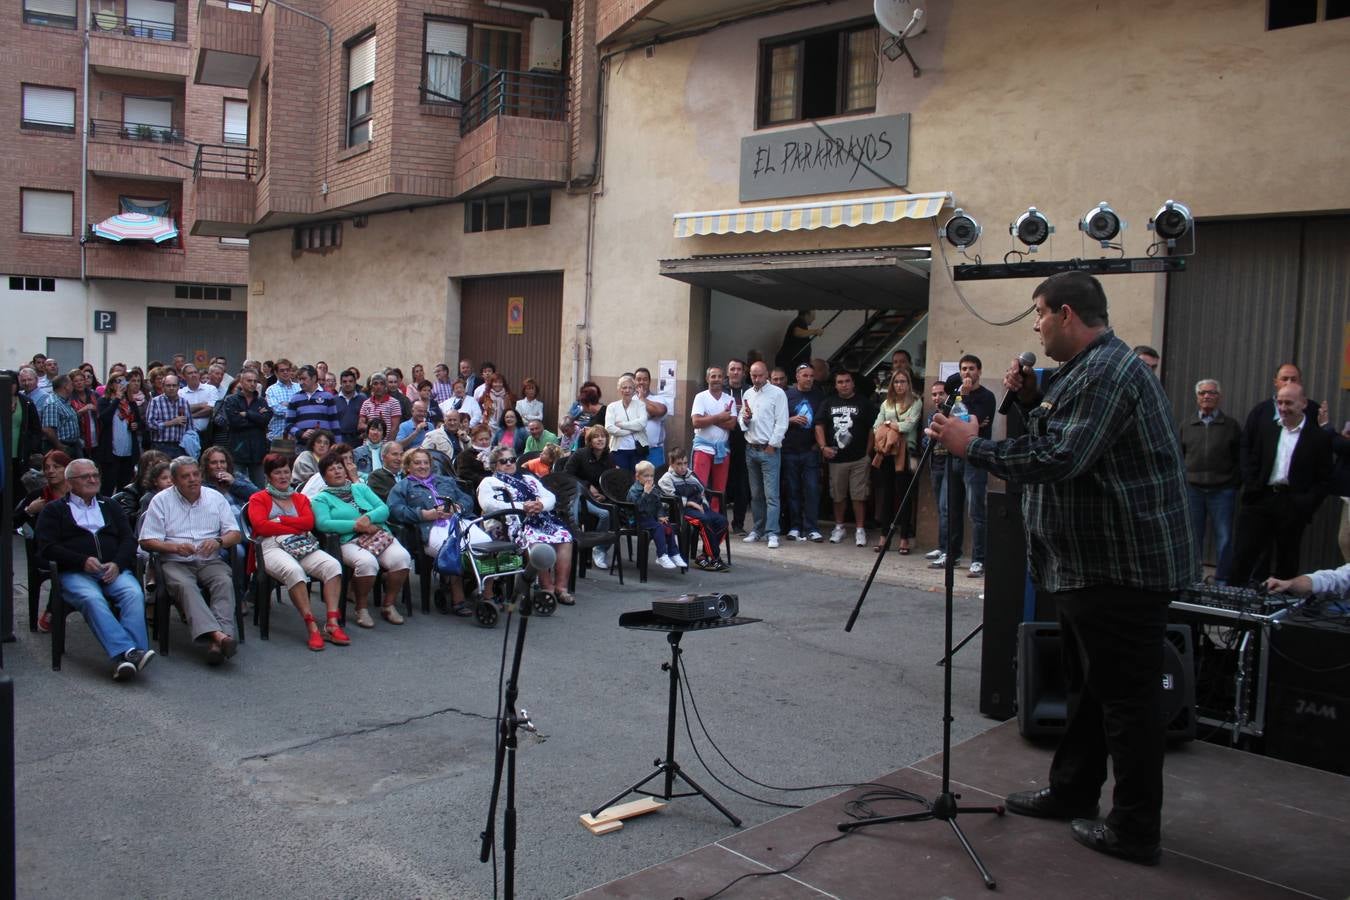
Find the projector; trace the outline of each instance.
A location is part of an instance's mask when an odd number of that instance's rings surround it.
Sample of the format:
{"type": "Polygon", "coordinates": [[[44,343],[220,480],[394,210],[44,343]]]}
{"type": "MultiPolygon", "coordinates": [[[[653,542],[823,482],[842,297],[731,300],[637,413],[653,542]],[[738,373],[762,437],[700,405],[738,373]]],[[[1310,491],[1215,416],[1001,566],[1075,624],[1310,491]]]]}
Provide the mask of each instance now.
{"type": "Polygon", "coordinates": [[[685,622],[732,618],[737,616],[739,611],[738,595],[722,593],[693,595],[686,594],[675,598],[660,599],[652,601],[652,613],[656,616],[670,621],[685,622]]]}

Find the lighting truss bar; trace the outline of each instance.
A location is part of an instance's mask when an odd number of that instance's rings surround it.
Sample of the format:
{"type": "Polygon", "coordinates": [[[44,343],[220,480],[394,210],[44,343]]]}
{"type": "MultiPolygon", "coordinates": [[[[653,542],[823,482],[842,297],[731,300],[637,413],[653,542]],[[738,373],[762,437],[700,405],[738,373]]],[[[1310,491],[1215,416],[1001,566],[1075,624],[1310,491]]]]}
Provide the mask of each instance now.
{"type": "Polygon", "coordinates": [[[1096,275],[1155,273],[1185,271],[1187,258],[1176,256],[1160,257],[1096,259],[1075,259],[1059,261],[1040,261],[1005,264],[967,264],[954,266],[953,281],[968,281],[1016,278],[1047,277],[1061,272],[1081,271],[1096,275]]]}

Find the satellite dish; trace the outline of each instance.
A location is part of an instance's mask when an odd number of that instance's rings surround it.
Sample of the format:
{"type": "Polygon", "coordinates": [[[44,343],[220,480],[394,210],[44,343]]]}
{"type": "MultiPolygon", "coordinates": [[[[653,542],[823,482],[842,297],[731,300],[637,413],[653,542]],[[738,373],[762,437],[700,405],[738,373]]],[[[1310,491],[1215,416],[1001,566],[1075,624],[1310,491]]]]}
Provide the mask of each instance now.
{"type": "Polygon", "coordinates": [[[902,40],[922,34],[926,27],[926,0],[874,0],[874,14],[880,26],[889,33],[902,40]]]}

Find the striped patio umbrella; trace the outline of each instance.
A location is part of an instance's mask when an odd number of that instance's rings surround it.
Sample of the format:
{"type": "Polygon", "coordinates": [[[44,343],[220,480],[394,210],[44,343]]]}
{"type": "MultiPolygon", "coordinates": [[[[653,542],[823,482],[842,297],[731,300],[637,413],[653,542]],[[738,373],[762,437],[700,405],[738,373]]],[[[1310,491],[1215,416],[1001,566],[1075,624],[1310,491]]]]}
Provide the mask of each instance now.
{"type": "Polygon", "coordinates": [[[172,218],[131,212],[123,212],[104,220],[93,227],[94,235],[116,242],[129,241],[151,241],[158,244],[172,239],[178,236],[179,232],[172,218]]]}

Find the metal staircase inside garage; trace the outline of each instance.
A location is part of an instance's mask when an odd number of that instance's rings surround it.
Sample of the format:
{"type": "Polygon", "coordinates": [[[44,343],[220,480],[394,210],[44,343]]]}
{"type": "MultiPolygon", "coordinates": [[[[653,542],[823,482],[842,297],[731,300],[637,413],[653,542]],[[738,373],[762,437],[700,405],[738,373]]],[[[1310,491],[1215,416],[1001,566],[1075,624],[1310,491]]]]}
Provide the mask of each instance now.
{"type": "Polygon", "coordinates": [[[891,355],[904,339],[927,315],[927,309],[911,310],[879,310],[868,316],[863,323],[828,359],[831,371],[846,370],[853,372],[862,384],[871,384],[876,373],[883,368],[889,369],[891,355]]]}

